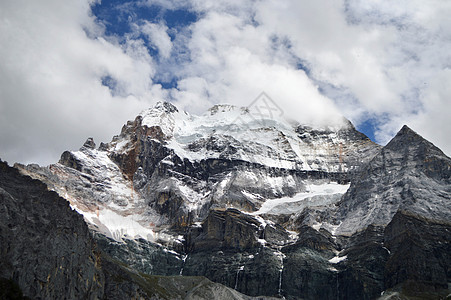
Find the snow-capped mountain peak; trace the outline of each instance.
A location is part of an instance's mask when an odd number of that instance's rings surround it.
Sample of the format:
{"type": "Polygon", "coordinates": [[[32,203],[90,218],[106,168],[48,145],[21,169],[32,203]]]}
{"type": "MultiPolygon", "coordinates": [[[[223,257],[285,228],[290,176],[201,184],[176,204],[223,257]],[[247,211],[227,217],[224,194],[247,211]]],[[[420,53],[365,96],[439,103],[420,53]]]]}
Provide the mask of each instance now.
{"type": "Polygon", "coordinates": [[[134,121],[129,121],[123,127],[120,135],[115,136],[109,144],[102,143],[96,151],[94,141],[90,140],[78,151],[64,152],[60,163],[48,168],[57,175],[53,180],[64,174],[66,185],[58,180],[52,184],[58,192],[68,198],[76,209],[85,215],[90,223],[113,236],[138,234],[145,238],[157,236],[157,232],[169,224],[178,227],[201,221],[212,207],[233,207],[258,214],[295,212],[312,205],[332,205],[346,191],[351,174],[375,155],[379,147],[362,134],[356,131],[352,125],[323,128],[293,123],[284,119],[283,115],[256,114],[252,109],[230,105],[216,105],[200,116],[191,115],[166,102],[159,102],[155,106],[140,113],[134,121]],[[91,205],[86,205],[83,194],[89,195],[91,205]],[[261,206],[267,201],[281,198],[268,204],[261,206]],[[124,228],[119,227],[122,221],[124,228]],[[122,198],[117,200],[119,193],[122,198]]]}

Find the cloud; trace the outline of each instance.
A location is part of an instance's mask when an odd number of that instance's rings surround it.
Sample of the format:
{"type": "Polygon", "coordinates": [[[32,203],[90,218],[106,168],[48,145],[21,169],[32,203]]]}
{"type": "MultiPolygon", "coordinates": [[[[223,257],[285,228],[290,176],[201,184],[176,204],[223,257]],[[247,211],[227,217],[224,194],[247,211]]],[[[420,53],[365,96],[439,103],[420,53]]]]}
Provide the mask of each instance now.
{"type": "Polygon", "coordinates": [[[447,1],[400,1],[388,4],[382,1],[357,1],[347,1],[347,15],[353,25],[367,30],[376,29],[383,34],[390,32],[392,36],[392,42],[383,46],[377,57],[380,67],[387,82],[386,86],[397,98],[400,105],[394,108],[391,104],[384,106],[382,102],[376,110],[367,109],[371,112],[383,112],[389,117],[379,124],[380,129],[377,133],[380,142],[386,143],[401,126],[406,123],[411,126],[421,134],[442,148],[446,153],[451,154],[451,137],[448,133],[449,124],[446,120],[451,104],[450,90],[443,84],[448,79],[451,62],[451,56],[448,50],[451,46],[451,22],[448,17],[451,12],[451,3],[447,1]]]}
{"type": "MultiPolygon", "coordinates": [[[[282,2],[268,1],[248,1],[244,4],[234,3],[223,5],[208,1],[194,2],[193,8],[203,12],[203,17],[195,24],[190,27],[189,48],[191,61],[185,65],[183,83],[189,77],[202,78],[206,81],[199,93],[213,102],[230,102],[243,103],[243,99],[251,99],[258,89],[267,91],[274,98],[284,103],[287,111],[297,111],[300,119],[312,114],[317,119],[327,119],[338,111],[359,125],[369,118],[374,121],[377,141],[384,145],[405,122],[441,146],[445,152],[451,153],[451,136],[432,132],[446,132],[451,97],[444,88],[435,83],[450,66],[451,22],[447,17],[451,11],[450,3],[446,1],[402,1],[395,4],[378,1],[286,1],[282,2]],[[299,70],[299,63],[301,69],[307,70],[308,75],[299,70]],[[302,115],[302,108],[309,114],[302,115]],[[317,92],[317,85],[323,95],[317,92]]],[[[193,96],[196,92],[185,84],[177,91],[176,96],[188,92],[193,96]]]]}
{"type": "Polygon", "coordinates": [[[159,24],[151,23],[145,20],[142,25],[136,29],[146,35],[149,40],[150,47],[155,47],[158,51],[162,58],[166,59],[170,56],[172,48],[172,44],[171,39],[167,32],[169,28],[163,24],[159,24]]]}
{"type": "Polygon", "coordinates": [[[102,31],[90,13],[90,1],[43,1],[35,2],[6,0],[0,6],[0,37],[2,41],[0,48],[0,114],[1,157],[10,161],[49,163],[57,160],[62,151],[69,149],[77,149],[88,136],[93,136],[98,141],[109,141],[112,135],[117,133],[122,123],[132,118],[142,109],[150,105],[149,99],[163,97],[164,93],[159,87],[152,84],[151,78],[153,74],[152,60],[143,44],[138,41],[131,40],[122,45],[106,40],[100,36],[91,38],[102,31]],[[102,84],[101,78],[109,76],[117,82],[117,95],[113,95],[111,90],[102,84]]]}
{"type": "Polygon", "coordinates": [[[191,109],[196,95],[205,103],[199,110],[204,109],[212,103],[229,103],[244,106],[251,103],[263,90],[270,95],[287,114],[291,114],[294,119],[305,122],[321,122],[332,119],[339,120],[340,115],[334,103],[319,93],[318,89],[303,71],[296,68],[294,64],[295,58],[290,52],[289,45],[285,45],[283,40],[275,40],[272,33],[263,27],[256,26],[238,16],[225,12],[218,12],[214,9],[190,27],[190,35],[188,47],[190,52],[190,59],[181,71],[183,79],[179,81],[178,89],[173,91],[172,95],[174,100],[180,105],[191,109]]]}
{"type": "Polygon", "coordinates": [[[440,71],[436,72],[434,77],[427,83],[427,87],[423,88],[419,97],[422,104],[422,109],[415,114],[394,116],[386,122],[380,133],[381,135],[380,140],[389,140],[391,137],[389,133],[400,129],[401,124],[408,123],[411,128],[419,133],[425,138],[432,142],[447,154],[451,153],[449,137],[451,136],[451,129],[449,117],[450,113],[450,103],[451,87],[449,83],[451,82],[451,69],[447,68],[440,71]]]}
{"type": "Polygon", "coordinates": [[[295,55],[307,61],[313,78],[320,82],[326,83],[352,94],[366,108],[375,112],[379,112],[389,104],[394,109],[400,109],[399,100],[390,88],[390,81],[384,73],[381,60],[384,48],[393,41],[393,33],[389,30],[382,32],[377,28],[366,29],[347,23],[341,2],[339,1],[332,2],[325,0],[318,1],[292,1],[290,5],[282,6],[270,1],[263,2],[258,9],[257,18],[261,24],[278,35],[287,37],[292,42],[295,55]]]}
{"type": "Polygon", "coordinates": [[[386,143],[405,123],[450,154],[451,150],[451,133],[448,119],[451,96],[450,87],[451,49],[451,2],[444,0],[404,0],[393,3],[377,0],[342,0],[236,1],[190,0],[122,2],[119,9],[112,9],[107,13],[120,15],[105,20],[91,13],[92,0],[44,1],[4,0],[0,5],[0,112],[2,116],[0,123],[0,157],[12,161],[48,163],[56,161],[62,151],[79,147],[89,135],[98,141],[107,141],[118,132],[123,123],[157,100],[166,99],[193,113],[201,113],[215,103],[230,103],[243,106],[250,104],[263,90],[291,117],[303,122],[322,122],[339,119],[342,114],[358,125],[370,119],[375,127],[377,142],[386,143]],[[191,21],[172,20],[175,25],[165,19],[166,12],[189,11],[191,21]],[[111,22],[118,18],[127,25],[115,32],[111,22]]]}

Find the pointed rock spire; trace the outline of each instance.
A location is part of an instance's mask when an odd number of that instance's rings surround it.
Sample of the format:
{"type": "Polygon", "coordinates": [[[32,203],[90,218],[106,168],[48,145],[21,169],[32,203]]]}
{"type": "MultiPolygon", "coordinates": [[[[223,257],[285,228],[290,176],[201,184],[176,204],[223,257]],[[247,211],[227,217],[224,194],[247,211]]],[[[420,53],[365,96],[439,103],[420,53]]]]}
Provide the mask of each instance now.
{"type": "Polygon", "coordinates": [[[93,138],[91,137],[89,137],[85,142],[83,145],[83,147],[90,149],[95,149],[96,147],[96,145],[93,138]]]}
{"type": "Polygon", "coordinates": [[[169,102],[165,101],[160,101],[155,104],[154,109],[162,110],[168,113],[172,113],[177,112],[179,111],[176,106],[169,102]]]}

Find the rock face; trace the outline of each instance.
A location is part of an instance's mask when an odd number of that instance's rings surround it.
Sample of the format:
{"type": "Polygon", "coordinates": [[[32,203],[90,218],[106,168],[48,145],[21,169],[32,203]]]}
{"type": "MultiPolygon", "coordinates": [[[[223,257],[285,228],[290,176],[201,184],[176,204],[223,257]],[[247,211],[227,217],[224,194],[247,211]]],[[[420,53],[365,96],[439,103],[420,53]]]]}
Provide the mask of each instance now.
{"type": "Polygon", "coordinates": [[[180,276],[157,276],[144,274],[117,263],[107,258],[108,259],[104,259],[106,284],[105,282],[105,299],[165,299],[169,300],[176,299],[194,300],[201,299],[248,300],[252,300],[256,298],[246,296],[228,287],[213,282],[204,277],[180,276]]]}
{"type": "Polygon", "coordinates": [[[405,293],[410,296],[420,295],[424,297],[440,293],[442,297],[449,296],[449,284],[451,277],[451,268],[450,264],[451,258],[451,229],[449,224],[444,224],[440,222],[436,222],[404,212],[397,212],[390,223],[386,228],[384,238],[384,243],[390,251],[390,256],[386,264],[384,280],[384,284],[387,288],[391,288],[401,286],[405,293]]]}
{"type": "Polygon", "coordinates": [[[36,180],[20,175],[17,170],[9,167],[4,163],[0,162],[0,278],[10,279],[17,283],[24,295],[31,298],[54,299],[58,298],[62,295],[72,299],[93,299],[102,298],[103,294],[102,284],[104,280],[100,267],[100,257],[94,250],[94,242],[82,216],[72,211],[67,201],[61,198],[54,192],[49,192],[44,184],[36,180]]]}
{"type": "Polygon", "coordinates": [[[386,225],[391,221],[396,212],[400,210],[424,217],[431,220],[451,222],[451,214],[450,196],[451,192],[451,159],[445,155],[437,148],[405,125],[392,140],[361,171],[339,204],[339,217],[342,222],[337,232],[343,234],[351,234],[371,224],[386,225]]]}
{"type": "Polygon", "coordinates": [[[215,106],[202,116],[192,116],[179,110],[170,103],[160,103],[126,124],[110,143],[102,143],[97,150],[93,141],[88,139],[80,150],[64,152],[59,163],[47,167],[16,165],[20,171],[46,183],[49,188],[68,200],[73,208],[82,214],[92,230],[99,249],[104,257],[105,295],[111,298],[156,294],[154,282],[164,291],[158,297],[196,297],[203,288],[208,297],[244,297],[236,291],[250,296],[283,297],[287,299],[374,299],[380,297],[406,297],[415,296],[436,298],[448,296],[450,281],[451,159],[434,146],[407,127],[403,127],[393,140],[383,148],[373,143],[346,121],[328,126],[299,124],[280,119],[257,120],[249,109],[223,105],[215,106]],[[171,294],[176,284],[193,292],[171,294]],[[170,276],[171,286],[162,285],[158,276],[170,276]],[[223,285],[213,287],[210,281],[195,281],[198,275],[223,285]],[[185,276],[194,280],[188,287],[185,276]]]}

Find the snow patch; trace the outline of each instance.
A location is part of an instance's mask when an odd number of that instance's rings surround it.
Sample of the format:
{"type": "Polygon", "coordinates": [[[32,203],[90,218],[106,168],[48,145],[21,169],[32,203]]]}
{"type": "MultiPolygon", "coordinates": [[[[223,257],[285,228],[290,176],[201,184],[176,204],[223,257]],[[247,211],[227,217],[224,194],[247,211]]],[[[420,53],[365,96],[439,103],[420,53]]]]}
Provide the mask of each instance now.
{"type": "Polygon", "coordinates": [[[100,229],[100,231],[119,241],[123,238],[143,238],[150,241],[156,241],[156,235],[154,231],[141,225],[138,221],[137,217],[133,215],[123,216],[109,209],[99,209],[98,214],[95,212],[83,212],[83,215],[89,223],[94,224],[100,229]]]}
{"type": "Polygon", "coordinates": [[[317,185],[309,185],[308,190],[305,192],[299,193],[292,197],[285,197],[266,200],[257,212],[250,213],[256,215],[266,214],[270,213],[274,214],[293,213],[301,211],[306,207],[324,205],[330,204],[330,201],[335,199],[328,196],[336,195],[340,196],[346,192],[350,185],[350,184],[343,185],[333,182],[317,185]],[[291,203],[296,203],[296,206],[287,206],[291,203]],[[285,207],[281,206],[285,205],[285,207]],[[324,196],[326,197],[319,197],[324,196]]]}
{"type": "Polygon", "coordinates": [[[341,262],[346,260],[347,258],[347,256],[341,256],[343,257],[336,256],[332,258],[328,261],[330,262],[328,263],[337,264],[341,262]]]}

